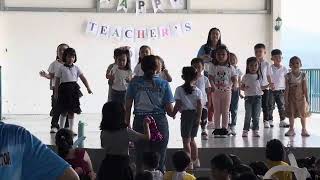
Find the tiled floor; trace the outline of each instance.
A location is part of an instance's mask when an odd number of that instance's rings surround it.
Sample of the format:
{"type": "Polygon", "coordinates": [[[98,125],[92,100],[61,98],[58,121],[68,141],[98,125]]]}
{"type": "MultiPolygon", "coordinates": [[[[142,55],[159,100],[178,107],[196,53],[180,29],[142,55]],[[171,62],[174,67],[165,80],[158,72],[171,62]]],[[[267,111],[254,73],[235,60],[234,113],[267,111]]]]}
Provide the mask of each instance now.
{"type": "MultiPolygon", "coordinates": [[[[288,129],[279,128],[277,119],[275,122],[275,128],[264,129],[261,120],[260,125],[260,138],[255,138],[250,136],[247,138],[242,138],[241,136],[243,125],[244,112],[240,110],[238,118],[238,124],[236,128],[238,135],[234,137],[222,138],[215,138],[211,135],[208,140],[201,140],[199,135],[196,140],[200,148],[218,148],[241,147],[264,147],[267,141],[273,138],[280,139],[284,145],[290,144],[295,147],[320,147],[320,114],[313,114],[308,120],[308,126],[311,136],[306,138],[300,136],[300,131],[301,127],[298,118],[296,121],[296,131],[297,135],[293,138],[285,137],[284,134],[288,129]]],[[[7,123],[17,124],[24,127],[30,131],[42,141],[46,144],[54,144],[54,135],[49,134],[51,117],[47,115],[4,115],[6,124],[7,123]]],[[[82,114],[76,117],[76,123],[80,120],[84,121],[87,125],[85,127],[85,134],[87,138],[85,141],[85,148],[100,148],[100,138],[99,140],[100,133],[99,126],[101,115],[99,114],[82,114]]],[[[168,148],[182,148],[182,140],[180,136],[180,119],[176,118],[175,120],[168,118],[170,131],[170,138],[168,148]]]]}

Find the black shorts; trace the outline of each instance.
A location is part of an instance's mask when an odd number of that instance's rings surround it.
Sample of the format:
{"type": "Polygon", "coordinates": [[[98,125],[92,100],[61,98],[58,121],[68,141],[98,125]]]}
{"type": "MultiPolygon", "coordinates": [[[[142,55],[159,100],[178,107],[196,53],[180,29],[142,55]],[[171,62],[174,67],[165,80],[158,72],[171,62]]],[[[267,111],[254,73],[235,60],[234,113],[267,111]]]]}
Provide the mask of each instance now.
{"type": "Polygon", "coordinates": [[[193,138],[197,136],[198,129],[199,127],[199,123],[195,121],[197,121],[197,114],[196,110],[185,110],[181,112],[181,134],[182,138],[193,138]]]}

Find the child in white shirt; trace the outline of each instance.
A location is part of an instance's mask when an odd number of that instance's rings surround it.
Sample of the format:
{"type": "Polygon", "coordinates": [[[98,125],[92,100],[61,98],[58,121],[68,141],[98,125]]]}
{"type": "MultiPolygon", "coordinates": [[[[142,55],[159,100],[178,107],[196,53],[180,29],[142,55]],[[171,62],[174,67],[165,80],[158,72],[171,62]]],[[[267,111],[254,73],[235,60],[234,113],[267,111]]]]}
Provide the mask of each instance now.
{"type": "Polygon", "coordinates": [[[132,72],[130,66],[130,53],[129,51],[125,49],[121,49],[115,58],[116,60],[116,65],[114,65],[107,76],[107,78],[112,82],[111,89],[111,99],[109,100],[119,102],[123,104],[125,104],[125,98],[126,92],[128,85],[132,78],[132,72]]]}
{"type": "Polygon", "coordinates": [[[208,140],[208,135],[205,129],[206,129],[206,126],[208,118],[208,94],[211,90],[211,86],[208,78],[202,74],[202,73],[204,69],[204,63],[203,59],[199,58],[194,58],[193,60],[192,58],[191,64],[193,67],[197,69],[197,79],[195,85],[201,90],[202,94],[202,105],[203,105],[201,117],[201,124],[200,122],[202,133],[201,131],[201,136],[203,140],[208,140]]]}
{"type": "MultiPolygon", "coordinates": [[[[281,64],[282,56],[282,52],[278,49],[274,49],[271,53],[272,58],[271,58],[274,63],[271,67],[272,73],[272,80],[274,83],[274,90],[271,91],[270,101],[271,101],[272,106],[271,110],[273,111],[275,108],[275,104],[277,104],[278,112],[279,112],[280,122],[279,127],[284,128],[289,128],[289,124],[284,121],[285,119],[285,100],[284,96],[285,88],[285,75],[288,73],[287,68],[282,65],[281,64]]],[[[272,115],[270,120],[274,120],[272,115]]]]}

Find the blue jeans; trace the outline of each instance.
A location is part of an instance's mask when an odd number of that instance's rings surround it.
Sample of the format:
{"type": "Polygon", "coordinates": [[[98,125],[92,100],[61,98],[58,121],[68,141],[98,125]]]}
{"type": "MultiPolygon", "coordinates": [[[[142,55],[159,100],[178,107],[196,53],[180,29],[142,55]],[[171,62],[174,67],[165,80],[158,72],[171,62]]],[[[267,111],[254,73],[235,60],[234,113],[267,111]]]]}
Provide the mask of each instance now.
{"type": "MultiPolygon", "coordinates": [[[[165,166],[166,154],[167,146],[169,138],[169,131],[168,122],[165,114],[160,114],[158,115],[152,115],[156,122],[158,130],[159,130],[163,137],[163,139],[161,142],[139,141],[135,143],[136,157],[136,164],[137,172],[142,172],[143,170],[143,153],[146,152],[155,152],[159,153],[160,157],[159,165],[158,169],[163,172],[165,171],[165,166]]],[[[133,123],[133,129],[138,132],[143,133],[144,133],[143,123],[145,115],[135,115],[133,123]]]]}
{"type": "Polygon", "coordinates": [[[252,125],[252,130],[259,130],[259,120],[261,112],[261,108],[262,98],[261,96],[248,96],[246,97],[245,98],[245,117],[244,126],[243,130],[245,130],[249,131],[250,127],[251,120],[252,118],[253,127],[252,125]]]}
{"type": "Polygon", "coordinates": [[[229,122],[229,126],[231,127],[236,125],[237,119],[238,103],[239,102],[240,90],[235,90],[237,91],[232,91],[231,101],[230,106],[230,110],[229,108],[231,118],[228,118],[232,120],[229,122]]]}

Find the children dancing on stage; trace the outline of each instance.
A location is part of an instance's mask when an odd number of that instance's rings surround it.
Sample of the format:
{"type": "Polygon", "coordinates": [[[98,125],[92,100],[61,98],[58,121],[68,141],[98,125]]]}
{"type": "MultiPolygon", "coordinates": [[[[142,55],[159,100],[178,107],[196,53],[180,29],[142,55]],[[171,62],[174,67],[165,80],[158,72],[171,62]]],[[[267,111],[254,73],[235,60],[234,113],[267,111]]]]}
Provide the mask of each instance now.
{"type": "Polygon", "coordinates": [[[77,83],[79,77],[86,87],[89,94],[93,94],[90,88],[87,80],[78,66],[74,65],[77,60],[76,51],[72,48],[68,48],[64,51],[62,59],[64,63],[59,69],[55,75],[56,79],[55,93],[54,94],[57,100],[58,104],[59,112],[61,112],[60,117],[60,128],[64,128],[64,125],[66,121],[66,117],[68,114],[69,126],[70,130],[74,131],[73,126],[74,128],[74,113],[80,114],[81,112],[79,99],[82,95],[81,90],[80,92],[80,87],[77,83]]]}

